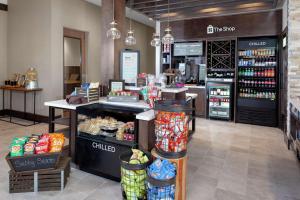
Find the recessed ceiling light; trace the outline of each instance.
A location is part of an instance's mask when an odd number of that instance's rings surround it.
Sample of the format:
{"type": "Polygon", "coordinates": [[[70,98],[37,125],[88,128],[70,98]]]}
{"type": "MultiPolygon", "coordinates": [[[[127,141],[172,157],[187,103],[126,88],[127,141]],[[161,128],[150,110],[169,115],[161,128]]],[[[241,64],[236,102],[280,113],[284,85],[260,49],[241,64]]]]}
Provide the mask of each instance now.
{"type": "Polygon", "coordinates": [[[167,14],[169,13],[165,13],[160,15],[162,18],[166,17],[170,16],[168,17],[173,17],[177,16],[177,12],[170,12],[172,13],[167,14]]]}
{"type": "Polygon", "coordinates": [[[215,7],[211,8],[205,8],[200,10],[201,13],[212,12],[217,12],[223,10],[219,7],[215,7]]]}
{"type": "Polygon", "coordinates": [[[256,2],[254,3],[249,3],[238,5],[238,8],[245,8],[258,7],[263,6],[266,4],[262,2],[256,2]]]}

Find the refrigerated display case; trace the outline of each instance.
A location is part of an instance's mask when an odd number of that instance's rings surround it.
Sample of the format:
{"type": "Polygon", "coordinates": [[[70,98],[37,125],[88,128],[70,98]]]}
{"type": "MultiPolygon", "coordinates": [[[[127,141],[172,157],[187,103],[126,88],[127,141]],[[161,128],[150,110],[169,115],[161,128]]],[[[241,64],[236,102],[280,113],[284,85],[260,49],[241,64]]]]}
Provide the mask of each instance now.
{"type": "Polygon", "coordinates": [[[261,38],[244,38],[238,40],[238,69],[237,92],[237,122],[259,125],[272,126],[277,126],[277,122],[278,82],[278,64],[277,39],[270,37],[265,37],[261,38]]]}
{"type": "Polygon", "coordinates": [[[233,83],[217,82],[208,82],[207,85],[208,106],[208,117],[211,118],[218,119],[231,120],[232,118],[232,112],[233,92],[233,83]]]}
{"type": "Polygon", "coordinates": [[[136,119],[136,114],[144,112],[144,109],[129,107],[113,106],[104,104],[97,103],[83,106],[82,106],[77,109],[78,117],[78,133],[76,139],[76,162],[81,170],[94,174],[118,181],[120,180],[120,161],[119,156],[123,153],[137,147],[138,143],[138,123],[136,119]]]}

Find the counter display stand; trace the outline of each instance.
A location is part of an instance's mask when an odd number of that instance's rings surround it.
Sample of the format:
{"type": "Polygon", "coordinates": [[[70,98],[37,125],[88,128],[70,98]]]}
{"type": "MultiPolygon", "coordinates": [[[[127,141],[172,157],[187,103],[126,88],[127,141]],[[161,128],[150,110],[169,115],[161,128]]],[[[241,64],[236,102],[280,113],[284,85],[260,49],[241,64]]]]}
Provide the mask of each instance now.
{"type": "Polygon", "coordinates": [[[86,118],[91,119],[99,117],[112,117],[117,120],[125,123],[130,122],[134,122],[134,140],[132,141],[117,140],[116,137],[113,137],[101,135],[92,135],[88,133],[78,131],[76,138],[76,162],[81,170],[94,174],[102,176],[113,180],[120,181],[120,160],[119,158],[122,153],[129,151],[133,148],[136,148],[138,143],[138,122],[136,119],[136,114],[144,112],[144,109],[134,108],[121,107],[102,104],[92,104],[77,108],[78,118],[79,119],[78,124],[80,125],[82,117],[86,118]]]}

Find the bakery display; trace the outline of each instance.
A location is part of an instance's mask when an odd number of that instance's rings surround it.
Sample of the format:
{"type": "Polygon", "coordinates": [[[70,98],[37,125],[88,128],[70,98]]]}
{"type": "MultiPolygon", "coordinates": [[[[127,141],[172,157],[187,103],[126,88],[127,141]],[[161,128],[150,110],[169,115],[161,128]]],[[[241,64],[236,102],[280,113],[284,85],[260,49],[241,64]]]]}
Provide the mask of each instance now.
{"type": "Polygon", "coordinates": [[[115,118],[111,117],[107,117],[101,118],[103,117],[98,117],[96,118],[86,119],[80,123],[79,122],[78,129],[81,133],[82,132],[92,135],[101,135],[111,137],[116,137],[117,140],[121,140],[132,141],[134,140],[134,122],[129,122],[125,123],[121,121],[117,121],[115,118]]]}

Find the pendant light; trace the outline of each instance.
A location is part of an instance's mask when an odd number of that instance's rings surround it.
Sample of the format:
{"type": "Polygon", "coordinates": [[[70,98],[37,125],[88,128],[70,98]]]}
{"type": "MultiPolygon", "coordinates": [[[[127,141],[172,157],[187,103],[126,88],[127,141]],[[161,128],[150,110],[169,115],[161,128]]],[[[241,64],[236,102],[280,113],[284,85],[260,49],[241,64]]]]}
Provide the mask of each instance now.
{"type": "Polygon", "coordinates": [[[113,1],[113,20],[110,24],[111,27],[110,28],[107,32],[107,37],[114,40],[116,39],[120,39],[121,35],[120,31],[117,28],[117,22],[115,21],[114,6],[114,0],[113,1]]]}
{"type": "MultiPolygon", "coordinates": [[[[131,15],[129,18],[129,29],[127,33],[127,37],[125,39],[125,44],[129,46],[135,45],[136,43],[136,39],[134,35],[134,31],[132,29],[132,24],[131,15]]],[[[133,0],[130,0],[130,13],[131,11],[131,1],[133,0]]]]}
{"type": "MultiPolygon", "coordinates": [[[[150,44],[152,45],[150,46],[157,47],[161,45],[161,43],[160,37],[159,33],[155,32],[154,34],[153,32],[153,36],[150,44]]],[[[155,9],[155,13],[156,15],[156,11],[155,9]]]]}
{"type": "Polygon", "coordinates": [[[165,34],[163,38],[162,39],[162,43],[165,44],[170,45],[168,44],[173,44],[174,42],[174,37],[172,35],[172,30],[169,23],[170,20],[169,19],[170,12],[169,5],[169,3],[170,5],[169,0],[168,1],[168,24],[166,29],[164,30],[165,34]]]}
{"type": "Polygon", "coordinates": [[[160,46],[160,44],[161,42],[159,33],[153,33],[152,41],[151,42],[151,46],[156,47],[160,46]]]}

